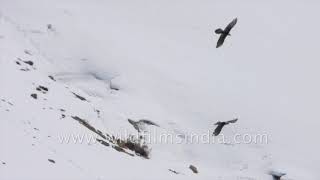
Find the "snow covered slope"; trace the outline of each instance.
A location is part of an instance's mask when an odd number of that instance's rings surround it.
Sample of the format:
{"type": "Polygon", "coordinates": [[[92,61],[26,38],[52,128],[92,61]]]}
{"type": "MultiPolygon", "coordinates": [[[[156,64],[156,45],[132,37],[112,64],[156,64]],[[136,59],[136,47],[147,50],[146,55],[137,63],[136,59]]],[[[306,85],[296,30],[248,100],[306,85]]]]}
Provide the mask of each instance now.
{"type": "Polygon", "coordinates": [[[305,1],[267,1],[261,2],[249,1],[189,1],[167,0],[154,2],[150,1],[54,0],[0,0],[0,140],[2,144],[0,150],[0,179],[227,179],[273,179],[266,172],[273,170],[288,173],[283,179],[306,180],[319,179],[320,161],[318,139],[318,103],[320,99],[318,48],[320,26],[317,22],[319,2],[311,0],[305,1]],[[144,126],[148,136],[158,138],[165,133],[177,136],[175,143],[147,142],[151,149],[149,158],[142,157],[127,148],[123,148],[117,140],[108,137],[122,135],[138,135],[137,130],[128,122],[129,118],[134,120],[148,119],[160,126],[144,126]],[[223,135],[230,140],[236,135],[267,135],[268,143],[218,143],[192,142],[192,135],[211,135],[215,122],[235,118],[239,118],[238,122],[223,129],[223,135]],[[213,33],[214,29],[224,26],[236,16],[239,21],[222,47],[215,49],[217,37],[213,33]],[[195,174],[189,168],[190,164],[198,168],[199,173],[195,174]],[[82,143],[73,141],[78,137],[85,139],[82,143]],[[70,142],[64,141],[70,136],[70,142]]]}

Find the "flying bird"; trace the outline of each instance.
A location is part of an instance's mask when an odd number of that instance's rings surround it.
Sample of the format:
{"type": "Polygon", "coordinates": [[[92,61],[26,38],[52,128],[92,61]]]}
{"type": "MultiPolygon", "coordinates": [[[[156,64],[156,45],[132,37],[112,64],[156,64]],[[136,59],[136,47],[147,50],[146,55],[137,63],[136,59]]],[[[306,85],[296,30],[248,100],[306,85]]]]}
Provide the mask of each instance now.
{"type": "Polygon", "coordinates": [[[151,125],[155,126],[160,127],[159,125],[149,120],[142,119],[138,121],[133,121],[135,120],[128,119],[128,122],[139,132],[144,131],[146,125],[151,125]]]}
{"type": "Polygon", "coordinates": [[[238,118],[235,118],[235,119],[227,121],[221,122],[219,121],[213,125],[217,125],[217,126],[214,131],[213,134],[214,136],[218,136],[219,135],[221,131],[224,126],[230,123],[234,123],[237,122],[238,118]]]}
{"type": "Polygon", "coordinates": [[[232,23],[231,21],[223,31],[221,28],[215,30],[216,35],[217,34],[220,34],[220,36],[217,43],[216,48],[218,48],[223,44],[225,39],[226,39],[227,36],[231,36],[230,32],[232,28],[236,25],[237,21],[237,18],[236,18],[232,20],[232,23]]]}
{"type": "Polygon", "coordinates": [[[286,175],[286,173],[275,171],[270,171],[269,173],[273,178],[273,180],[281,180],[281,177],[285,175],[286,175]]]}

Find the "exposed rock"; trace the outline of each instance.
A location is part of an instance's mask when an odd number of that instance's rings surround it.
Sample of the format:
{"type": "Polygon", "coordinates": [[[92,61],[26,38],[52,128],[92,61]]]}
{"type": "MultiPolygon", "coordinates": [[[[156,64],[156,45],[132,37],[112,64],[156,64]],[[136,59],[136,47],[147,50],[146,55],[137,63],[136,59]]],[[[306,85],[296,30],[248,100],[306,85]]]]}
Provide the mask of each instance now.
{"type": "Polygon", "coordinates": [[[93,110],[97,113],[97,117],[100,118],[101,118],[100,114],[100,110],[96,109],[93,110]]]}
{"type": "Polygon", "coordinates": [[[47,29],[53,31],[54,31],[53,25],[51,24],[47,24],[47,29]]]}
{"type": "Polygon", "coordinates": [[[168,169],[169,171],[175,174],[180,174],[180,173],[174,170],[170,169],[168,169]]]}
{"type": "Polygon", "coordinates": [[[28,68],[22,68],[19,70],[24,71],[30,71],[30,69],[28,68]]]}
{"type": "Polygon", "coordinates": [[[30,51],[28,50],[24,50],[24,53],[30,55],[32,55],[30,51]]]}
{"type": "Polygon", "coordinates": [[[112,149],[113,147],[116,151],[121,152],[122,152],[131,156],[135,156],[132,154],[127,152],[122,148],[116,145],[112,146],[112,149]]]}
{"type": "Polygon", "coordinates": [[[135,152],[136,155],[141,156],[147,159],[149,159],[150,154],[150,150],[147,145],[140,143],[140,140],[133,140],[129,138],[130,139],[124,140],[117,139],[116,142],[119,146],[119,147],[131,150],[131,151],[135,152]]]}
{"type": "Polygon", "coordinates": [[[96,129],[87,122],[85,121],[87,120],[82,119],[77,116],[71,116],[73,119],[77,121],[84,126],[98,135],[104,139],[107,139],[105,135],[99,130],[96,129]]]}
{"type": "Polygon", "coordinates": [[[50,75],[48,76],[51,80],[56,81],[54,77],[50,75]]]}
{"type": "Polygon", "coordinates": [[[124,149],[118,146],[113,146],[114,149],[120,152],[125,152],[124,149]]]}
{"type": "Polygon", "coordinates": [[[49,162],[54,163],[55,163],[55,161],[51,159],[48,159],[49,162]]]}
{"type": "Polygon", "coordinates": [[[35,99],[37,99],[37,94],[33,93],[32,95],[31,93],[31,97],[35,99]]]}
{"type": "Polygon", "coordinates": [[[72,92],[75,96],[77,98],[83,101],[87,101],[87,99],[73,92],[72,92]]]}
{"type": "Polygon", "coordinates": [[[113,90],[117,91],[120,90],[120,87],[115,84],[111,82],[110,83],[110,89],[113,90]]]}
{"type": "Polygon", "coordinates": [[[48,92],[48,88],[44,86],[39,85],[36,89],[38,91],[42,91],[40,92],[47,93],[48,92]]]}
{"type": "Polygon", "coordinates": [[[189,168],[194,172],[192,173],[196,173],[197,175],[198,171],[197,169],[194,165],[190,165],[189,168]]]}
{"type": "Polygon", "coordinates": [[[33,61],[22,61],[25,63],[31,66],[35,65],[34,64],[33,61]]]}
{"type": "Polygon", "coordinates": [[[109,143],[105,141],[100,139],[96,139],[98,142],[102,144],[102,145],[109,146],[109,143]]]}
{"type": "Polygon", "coordinates": [[[39,86],[39,88],[45,91],[48,91],[48,88],[43,86],[39,86]]]}

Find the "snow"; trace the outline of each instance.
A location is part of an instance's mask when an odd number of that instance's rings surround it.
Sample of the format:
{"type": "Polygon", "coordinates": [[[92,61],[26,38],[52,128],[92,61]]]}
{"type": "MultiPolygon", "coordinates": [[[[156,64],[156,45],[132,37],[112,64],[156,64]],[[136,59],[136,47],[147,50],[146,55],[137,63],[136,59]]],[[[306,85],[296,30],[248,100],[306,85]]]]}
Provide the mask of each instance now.
{"type": "Polygon", "coordinates": [[[320,27],[317,23],[319,2],[314,0],[304,1],[224,1],[148,1],[54,0],[0,0],[0,15],[0,117],[0,140],[2,144],[0,151],[0,179],[224,179],[272,179],[268,172],[272,170],[286,173],[283,179],[294,179],[315,180],[320,178],[318,170],[320,161],[318,139],[319,135],[317,118],[320,86],[318,82],[319,53],[317,43],[320,39],[320,27]],[[151,137],[158,137],[162,134],[184,135],[179,137],[189,143],[150,143],[151,155],[149,160],[136,155],[132,157],[116,150],[98,143],[61,143],[61,135],[86,135],[91,138],[99,136],[70,117],[77,116],[86,120],[95,128],[110,135],[137,133],[127,119],[139,120],[144,119],[151,120],[161,127],[147,127],[151,137]],[[214,122],[232,119],[238,117],[239,121],[224,128],[223,135],[230,140],[236,134],[268,134],[268,144],[220,144],[191,143],[191,133],[204,134],[214,129],[214,122]],[[213,34],[214,29],[226,26],[234,17],[238,17],[238,22],[221,48],[215,49],[217,36],[213,34]],[[44,93],[35,90],[40,85],[48,87],[48,92],[44,93]],[[200,172],[194,175],[188,167],[193,164],[200,172]],[[33,68],[18,59],[25,61],[30,60],[34,62],[33,68]],[[79,100],[73,93],[85,98],[86,101],[79,100]],[[32,92],[38,94],[37,100],[31,97],[32,92]],[[175,170],[181,174],[173,174],[168,169],[175,170]],[[49,79],[50,74],[56,81],[49,79]],[[49,162],[52,158],[56,163],[49,162]]]}

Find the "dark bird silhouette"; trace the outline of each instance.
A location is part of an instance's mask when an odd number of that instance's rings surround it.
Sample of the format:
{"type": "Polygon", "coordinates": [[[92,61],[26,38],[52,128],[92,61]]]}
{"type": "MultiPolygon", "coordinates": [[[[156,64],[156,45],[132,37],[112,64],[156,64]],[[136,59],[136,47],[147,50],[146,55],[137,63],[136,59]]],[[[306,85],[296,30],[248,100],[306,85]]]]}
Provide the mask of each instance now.
{"type": "Polygon", "coordinates": [[[232,20],[232,23],[231,21],[223,31],[221,28],[215,30],[216,35],[217,34],[220,34],[220,36],[217,43],[216,48],[219,48],[224,42],[227,36],[231,36],[230,32],[232,28],[236,25],[237,21],[237,18],[236,18],[232,20]]]}
{"type": "Polygon", "coordinates": [[[146,125],[151,125],[159,127],[159,125],[149,120],[142,119],[138,121],[133,121],[135,120],[128,119],[128,122],[139,132],[143,131],[144,130],[146,125]]]}
{"type": "Polygon", "coordinates": [[[270,171],[269,173],[273,178],[273,180],[281,180],[281,177],[287,174],[285,173],[274,171],[270,171]]]}
{"type": "Polygon", "coordinates": [[[221,131],[224,126],[230,123],[235,123],[238,119],[239,118],[235,118],[235,119],[228,121],[221,122],[219,121],[213,125],[217,125],[217,126],[214,131],[213,134],[214,136],[218,136],[219,135],[221,131]]]}

